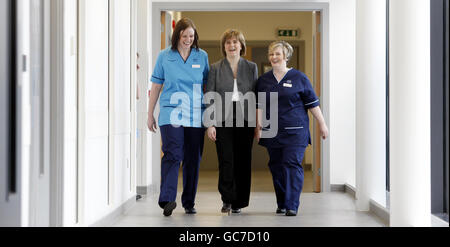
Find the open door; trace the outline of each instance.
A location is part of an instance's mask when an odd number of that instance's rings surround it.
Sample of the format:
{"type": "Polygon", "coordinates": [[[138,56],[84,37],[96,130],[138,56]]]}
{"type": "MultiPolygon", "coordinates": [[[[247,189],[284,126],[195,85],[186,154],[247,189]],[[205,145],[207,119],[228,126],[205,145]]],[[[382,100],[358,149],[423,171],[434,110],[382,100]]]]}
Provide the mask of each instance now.
{"type": "Polygon", "coordinates": [[[17,83],[15,73],[16,56],[14,55],[16,40],[15,34],[16,24],[16,8],[17,4],[15,0],[7,0],[5,1],[0,1],[0,55],[0,93],[0,184],[0,227],[11,226],[20,226],[21,222],[20,209],[20,194],[18,188],[18,184],[20,180],[18,174],[18,164],[15,158],[16,151],[15,138],[15,129],[16,124],[15,117],[16,108],[15,95],[16,87],[17,83]]]}
{"type": "MultiPolygon", "coordinates": [[[[314,50],[314,87],[315,91],[319,98],[321,98],[321,84],[322,80],[321,75],[321,18],[321,12],[315,10],[313,19],[314,21],[314,28],[315,30],[313,34],[314,50]]],[[[319,194],[322,190],[321,185],[321,174],[322,176],[321,167],[321,139],[320,132],[318,124],[316,120],[314,120],[313,143],[313,191],[319,194]]]]}
{"type": "Polygon", "coordinates": [[[0,226],[29,226],[29,207],[28,200],[29,194],[30,138],[31,129],[30,120],[30,102],[29,43],[29,2],[24,0],[9,0],[0,2],[0,50],[2,55],[0,59],[1,95],[0,113],[1,117],[0,126],[1,139],[0,144],[1,158],[0,169],[0,226]]]}

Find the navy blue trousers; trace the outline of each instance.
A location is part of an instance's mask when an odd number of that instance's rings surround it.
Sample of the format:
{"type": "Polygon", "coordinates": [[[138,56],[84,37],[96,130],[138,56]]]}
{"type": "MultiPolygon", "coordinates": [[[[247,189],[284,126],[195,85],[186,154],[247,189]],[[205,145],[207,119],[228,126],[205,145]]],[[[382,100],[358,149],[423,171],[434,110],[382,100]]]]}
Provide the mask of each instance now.
{"type": "Polygon", "coordinates": [[[161,163],[161,180],[159,205],[162,209],[169,202],[176,201],[179,169],[182,161],[183,177],[182,207],[186,208],[193,208],[195,204],[195,198],[197,190],[200,164],[203,150],[205,129],[201,128],[180,127],[176,128],[171,125],[160,126],[162,141],[162,150],[164,154],[161,163]]]}
{"type": "Polygon", "coordinates": [[[298,211],[300,203],[300,195],[303,189],[304,175],[304,171],[302,165],[301,166],[306,147],[296,146],[287,146],[280,148],[267,148],[270,157],[269,166],[273,178],[273,182],[277,200],[278,208],[283,209],[298,211]]]}

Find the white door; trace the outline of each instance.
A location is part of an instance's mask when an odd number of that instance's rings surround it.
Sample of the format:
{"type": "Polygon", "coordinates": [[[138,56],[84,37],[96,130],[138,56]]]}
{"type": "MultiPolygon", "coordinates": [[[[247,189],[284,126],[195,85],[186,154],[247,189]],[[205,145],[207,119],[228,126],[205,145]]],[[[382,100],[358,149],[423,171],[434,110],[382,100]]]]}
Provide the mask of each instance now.
{"type": "Polygon", "coordinates": [[[78,137],[79,141],[78,154],[79,169],[78,174],[78,223],[82,225],[89,225],[97,220],[97,215],[107,210],[112,198],[111,185],[112,170],[109,164],[109,88],[109,17],[109,0],[103,0],[91,1],[79,0],[79,68],[78,74],[79,82],[78,86],[79,96],[79,126],[78,137]]]}
{"type": "Polygon", "coordinates": [[[49,7],[44,0],[30,0],[30,67],[29,65],[30,77],[31,117],[31,126],[30,179],[30,226],[50,226],[50,190],[49,143],[50,134],[49,131],[49,103],[50,97],[45,97],[48,95],[49,84],[48,67],[46,63],[49,52],[47,46],[44,42],[50,40],[45,38],[45,25],[49,25],[44,14],[49,7]]]}

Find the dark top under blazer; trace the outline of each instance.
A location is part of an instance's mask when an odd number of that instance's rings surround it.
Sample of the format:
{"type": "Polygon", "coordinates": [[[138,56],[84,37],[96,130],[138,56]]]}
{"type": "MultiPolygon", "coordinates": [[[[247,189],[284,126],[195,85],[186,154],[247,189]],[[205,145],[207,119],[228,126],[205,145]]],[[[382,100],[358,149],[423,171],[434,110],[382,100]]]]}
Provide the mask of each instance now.
{"type": "MultiPolygon", "coordinates": [[[[226,58],[225,58],[220,61],[211,65],[206,86],[205,93],[212,92],[216,92],[221,95],[222,105],[222,122],[223,122],[232,115],[225,111],[225,93],[228,92],[232,93],[234,88],[234,76],[230,64],[226,58]]],[[[241,57],[238,64],[237,79],[238,91],[244,95],[249,92],[255,93],[256,87],[256,83],[258,79],[258,69],[256,64],[241,57]]],[[[248,113],[248,104],[245,102],[243,112],[248,113]]],[[[247,115],[245,115],[245,121],[255,121],[255,116],[251,116],[254,118],[249,120],[247,115]]],[[[232,109],[232,102],[229,98],[229,104],[227,109],[232,109]]]]}
{"type": "Polygon", "coordinates": [[[266,147],[278,148],[291,145],[302,146],[306,147],[311,144],[311,140],[309,128],[309,119],[307,110],[316,107],[320,105],[319,100],[309,80],[305,74],[292,68],[279,83],[275,78],[272,71],[267,72],[258,79],[257,86],[257,92],[261,92],[266,93],[266,106],[261,108],[266,109],[266,119],[270,119],[270,105],[270,92],[278,92],[278,133],[276,137],[272,138],[260,139],[259,144],[266,147]]]}

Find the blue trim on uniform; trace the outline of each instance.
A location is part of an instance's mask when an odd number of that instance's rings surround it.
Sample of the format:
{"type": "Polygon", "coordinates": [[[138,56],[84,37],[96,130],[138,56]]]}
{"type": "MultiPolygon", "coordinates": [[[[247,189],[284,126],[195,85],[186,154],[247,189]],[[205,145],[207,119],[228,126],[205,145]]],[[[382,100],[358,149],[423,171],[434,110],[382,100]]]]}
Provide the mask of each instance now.
{"type": "Polygon", "coordinates": [[[161,81],[165,80],[163,78],[159,78],[154,76],[151,77],[153,78],[161,81]]]}
{"type": "Polygon", "coordinates": [[[319,101],[319,100],[317,100],[315,101],[304,105],[307,106],[320,102],[319,101]]]}

